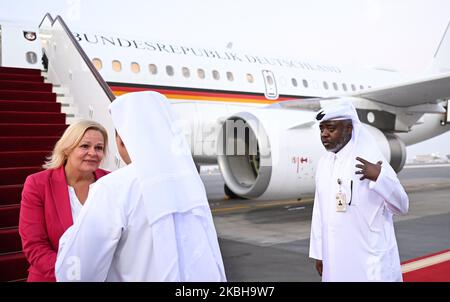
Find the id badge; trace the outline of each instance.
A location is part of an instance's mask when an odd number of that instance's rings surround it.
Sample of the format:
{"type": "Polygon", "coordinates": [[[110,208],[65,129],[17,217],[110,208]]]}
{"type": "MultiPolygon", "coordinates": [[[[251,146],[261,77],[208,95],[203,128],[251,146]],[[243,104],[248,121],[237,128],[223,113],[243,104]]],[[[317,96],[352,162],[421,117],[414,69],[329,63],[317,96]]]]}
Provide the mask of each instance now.
{"type": "Polygon", "coordinates": [[[339,212],[346,212],[346,210],[347,202],[345,193],[339,192],[336,195],[336,211],[339,212]]]}

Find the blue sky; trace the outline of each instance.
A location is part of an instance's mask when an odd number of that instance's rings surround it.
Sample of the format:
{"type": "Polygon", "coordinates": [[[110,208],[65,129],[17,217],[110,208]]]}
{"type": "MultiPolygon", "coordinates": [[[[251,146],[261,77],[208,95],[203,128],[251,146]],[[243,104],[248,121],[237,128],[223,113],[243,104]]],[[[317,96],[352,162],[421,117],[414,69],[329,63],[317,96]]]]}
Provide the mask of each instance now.
{"type": "MultiPolygon", "coordinates": [[[[273,54],[312,59],[323,62],[366,67],[384,67],[406,72],[418,74],[427,68],[450,19],[450,1],[440,0],[296,0],[253,0],[231,1],[205,0],[166,0],[162,1],[146,0],[41,0],[37,1],[23,0],[0,0],[0,20],[21,20],[36,24],[41,20],[45,12],[62,15],[69,26],[106,32],[125,33],[133,32],[158,39],[184,41],[204,45],[224,46],[231,42],[236,50],[245,50],[260,54],[273,54]]],[[[450,132],[408,148],[409,159],[418,154],[437,152],[450,155],[450,132]]]]}

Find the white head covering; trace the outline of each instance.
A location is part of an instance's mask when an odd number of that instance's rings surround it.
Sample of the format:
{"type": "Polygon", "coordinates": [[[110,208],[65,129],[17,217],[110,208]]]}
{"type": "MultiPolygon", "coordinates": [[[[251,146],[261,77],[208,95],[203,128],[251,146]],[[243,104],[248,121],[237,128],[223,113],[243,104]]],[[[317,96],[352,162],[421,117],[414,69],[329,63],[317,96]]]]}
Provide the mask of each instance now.
{"type": "Polygon", "coordinates": [[[115,126],[126,147],[144,188],[144,194],[149,194],[148,202],[152,210],[148,214],[150,224],[165,215],[176,212],[184,212],[199,206],[209,207],[205,194],[204,188],[190,153],[190,149],[184,137],[180,127],[176,127],[176,120],[170,108],[170,104],[164,96],[155,92],[140,92],[125,94],[117,98],[110,106],[111,115],[115,126]],[[154,199],[155,194],[159,199],[154,199]],[[164,203],[160,199],[164,197],[164,203]]]}
{"type": "MultiPolygon", "coordinates": [[[[360,186],[367,186],[368,182],[363,182],[359,181],[360,175],[353,174],[356,170],[355,165],[361,162],[356,160],[356,157],[364,158],[370,162],[375,163],[381,160],[383,163],[383,167],[393,171],[389,164],[381,152],[375,139],[360,121],[355,108],[350,99],[337,99],[331,104],[322,108],[317,114],[316,118],[319,122],[330,120],[344,120],[351,119],[353,130],[351,139],[347,144],[340,152],[345,149],[345,156],[348,157],[347,165],[343,167],[340,172],[343,176],[353,180],[354,192],[358,192],[360,186]]],[[[370,225],[376,215],[377,203],[366,203],[364,207],[360,207],[359,210],[367,219],[370,225]]]]}
{"type": "Polygon", "coordinates": [[[348,100],[339,99],[332,102],[333,103],[323,108],[317,113],[316,119],[320,121],[335,120],[341,120],[350,119],[359,122],[359,119],[355,108],[353,104],[348,100]]]}
{"type": "Polygon", "coordinates": [[[157,92],[143,92],[129,93],[116,98],[110,106],[111,116],[117,131],[124,143],[129,154],[140,184],[145,205],[147,218],[153,230],[154,250],[154,256],[159,266],[157,270],[161,272],[161,280],[174,281],[225,281],[225,275],[216,233],[205,190],[190,153],[190,149],[180,127],[176,127],[176,120],[170,108],[170,104],[164,96],[157,92]]]}
{"type": "MultiPolygon", "coordinates": [[[[365,146],[371,146],[369,150],[372,149],[378,150],[379,148],[374,138],[362,124],[359,119],[357,112],[352,102],[348,99],[338,99],[333,101],[333,103],[327,106],[322,108],[317,114],[316,119],[320,122],[331,120],[351,120],[353,128],[352,137],[350,143],[354,145],[360,143],[365,146]]],[[[381,155],[381,151],[377,153],[381,155]]]]}

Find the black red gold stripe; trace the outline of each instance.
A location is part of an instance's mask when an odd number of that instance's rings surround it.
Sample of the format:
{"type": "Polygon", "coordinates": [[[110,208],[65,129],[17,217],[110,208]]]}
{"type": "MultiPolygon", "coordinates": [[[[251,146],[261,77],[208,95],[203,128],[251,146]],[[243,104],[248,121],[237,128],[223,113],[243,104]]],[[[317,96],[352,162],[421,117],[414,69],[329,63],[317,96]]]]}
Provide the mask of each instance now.
{"type": "Polygon", "coordinates": [[[167,98],[172,99],[192,100],[199,101],[209,101],[226,102],[249,103],[270,104],[278,102],[295,99],[306,98],[303,96],[296,96],[282,95],[276,100],[270,100],[265,97],[263,93],[256,93],[233,91],[216,90],[179,87],[148,85],[125,83],[107,82],[113,92],[116,96],[131,92],[151,90],[164,94],[167,98]]]}

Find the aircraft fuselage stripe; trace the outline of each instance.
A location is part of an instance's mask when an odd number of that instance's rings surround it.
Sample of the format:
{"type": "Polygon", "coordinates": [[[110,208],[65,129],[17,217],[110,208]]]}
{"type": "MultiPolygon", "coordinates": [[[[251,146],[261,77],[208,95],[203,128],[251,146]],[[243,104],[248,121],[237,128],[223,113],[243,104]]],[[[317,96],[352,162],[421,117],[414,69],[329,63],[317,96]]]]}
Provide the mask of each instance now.
{"type": "Polygon", "coordinates": [[[121,95],[130,92],[152,90],[164,94],[168,99],[174,99],[208,101],[231,102],[257,103],[266,104],[270,104],[282,101],[305,98],[305,96],[298,96],[282,95],[276,100],[270,100],[265,98],[264,94],[258,93],[241,92],[205,89],[183,88],[178,87],[162,86],[148,85],[125,83],[121,83],[107,82],[115,95],[121,95]]]}

